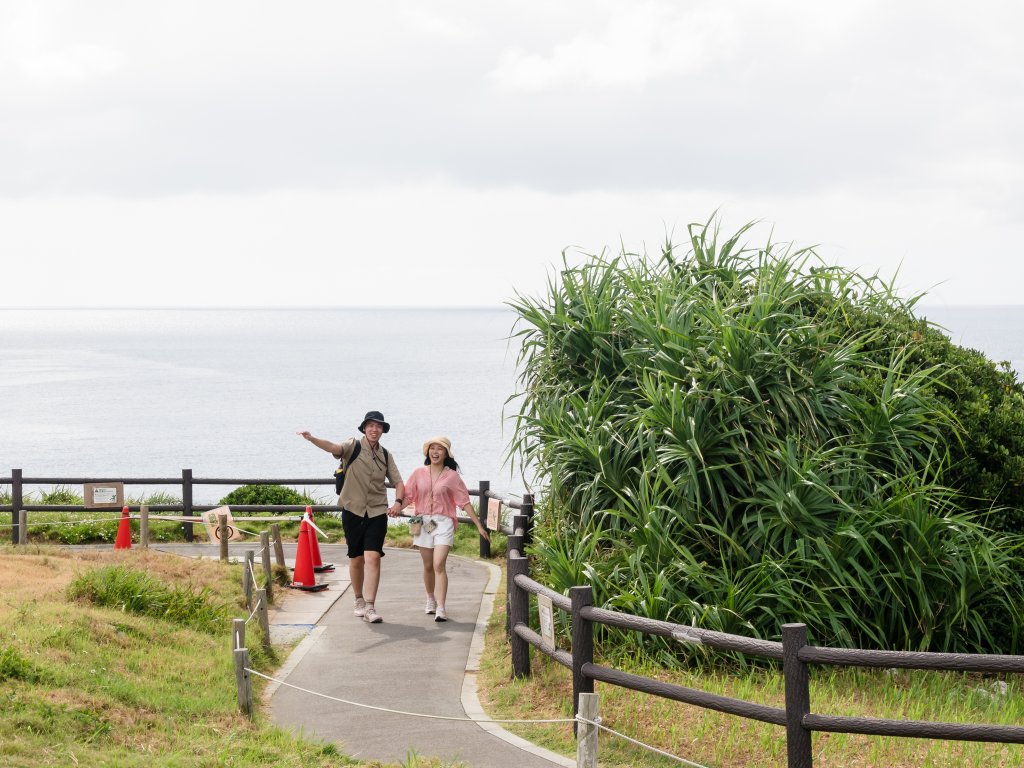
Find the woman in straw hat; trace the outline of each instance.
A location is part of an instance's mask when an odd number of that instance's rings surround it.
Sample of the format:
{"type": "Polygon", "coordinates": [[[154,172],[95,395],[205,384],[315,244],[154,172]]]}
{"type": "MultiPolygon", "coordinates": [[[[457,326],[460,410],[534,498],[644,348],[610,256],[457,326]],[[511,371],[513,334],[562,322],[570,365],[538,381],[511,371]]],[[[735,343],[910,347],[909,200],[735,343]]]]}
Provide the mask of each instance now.
{"type": "Polygon", "coordinates": [[[423,518],[423,527],[412,543],[419,548],[423,564],[423,579],[427,596],[425,613],[435,615],[435,622],[447,621],[445,603],[448,587],[446,563],[449,552],[454,543],[454,534],[457,521],[456,511],[459,507],[470,517],[481,535],[489,540],[489,534],[474,511],[467,488],[459,472],[459,467],[453,456],[449,438],[437,435],[423,444],[424,465],[414,470],[406,482],[403,507],[416,504],[416,514],[423,518]]]}

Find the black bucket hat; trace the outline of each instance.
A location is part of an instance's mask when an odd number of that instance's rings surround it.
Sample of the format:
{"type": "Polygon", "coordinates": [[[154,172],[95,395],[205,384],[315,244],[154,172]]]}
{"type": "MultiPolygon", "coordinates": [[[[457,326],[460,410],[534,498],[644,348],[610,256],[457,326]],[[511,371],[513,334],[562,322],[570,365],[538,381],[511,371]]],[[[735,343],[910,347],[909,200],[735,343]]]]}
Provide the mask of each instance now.
{"type": "Polygon", "coordinates": [[[368,411],[358,429],[361,433],[365,433],[365,426],[368,421],[373,421],[381,423],[383,426],[383,432],[386,433],[390,431],[390,424],[385,419],[383,415],[380,411],[368,411]]]}

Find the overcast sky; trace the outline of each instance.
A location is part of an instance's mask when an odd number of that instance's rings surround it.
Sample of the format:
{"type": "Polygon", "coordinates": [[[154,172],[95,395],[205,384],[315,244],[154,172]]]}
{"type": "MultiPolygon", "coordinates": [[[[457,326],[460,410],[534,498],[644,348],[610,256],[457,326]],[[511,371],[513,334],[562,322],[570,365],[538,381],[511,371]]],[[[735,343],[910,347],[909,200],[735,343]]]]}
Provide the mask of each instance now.
{"type": "Polygon", "coordinates": [[[1024,4],[1017,2],[713,2],[409,0],[405,2],[274,1],[4,0],[0,5],[0,247],[4,306],[235,306],[498,305],[516,293],[537,294],[561,259],[561,251],[656,250],[667,234],[685,243],[686,225],[720,212],[725,230],[758,218],[751,245],[772,239],[816,246],[825,259],[895,280],[904,292],[927,290],[933,304],[1023,304],[1024,263],[1024,4]]]}

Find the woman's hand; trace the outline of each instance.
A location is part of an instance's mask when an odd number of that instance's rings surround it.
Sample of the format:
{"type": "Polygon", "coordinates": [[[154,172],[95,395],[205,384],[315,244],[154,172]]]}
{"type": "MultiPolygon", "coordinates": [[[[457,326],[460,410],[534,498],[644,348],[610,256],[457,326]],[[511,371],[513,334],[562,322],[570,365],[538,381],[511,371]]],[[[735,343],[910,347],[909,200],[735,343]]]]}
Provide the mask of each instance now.
{"type": "Polygon", "coordinates": [[[482,524],[478,523],[477,528],[480,535],[484,537],[488,541],[490,541],[490,534],[488,530],[484,528],[482,524]]]}

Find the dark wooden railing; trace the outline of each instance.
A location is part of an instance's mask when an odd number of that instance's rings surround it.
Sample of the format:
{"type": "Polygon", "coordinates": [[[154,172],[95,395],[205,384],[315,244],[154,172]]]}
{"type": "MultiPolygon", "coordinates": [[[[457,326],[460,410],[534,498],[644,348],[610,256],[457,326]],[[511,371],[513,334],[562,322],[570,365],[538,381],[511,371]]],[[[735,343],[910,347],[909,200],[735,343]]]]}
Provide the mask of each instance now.
{"type": "MultiPolygon", "coordinates": [[[[64,512],[97,511],[78,505],[34,504],[25,502],[25,486],[83,486],[87,484],[120,483],[126,486],[180,486],[182,502],[171,504],[146,504],[150,512],[181,512],[183,517],[196,517],[200,513],[216,508],[216,504],[195,504],[193,500],[194,486],[211,485],[237,487],[247,485],[277,485],[293,487],[334,487],[334,478],[232,478],[196,477],[191,469],[182,469],[180,477],[125,477],[103,476],[98,477],[54,476],[25,477],[22,469],[12,469],[10,477],[0,477],[0,485],[11,485],[10,504],[0,504],[0,511],[11,511],[11,542],[18,544],[19,511],[60,511],[64,512]]],[[[487,522],[487,500],[495,499],[508,508],[516,510],[532,519],[533,511],[533,497],[527,494],[521,501],[503,496],[490,490],[490,481],[480,481],[478,489],[469,489],[470,496],[478,496],[481,520],[487,522]]],[[[230,505],[233,511],[266,511],[283,512],[304,511],[307,505],[230,505]]],[[[193,522],[181,522],[184,540],[191,543],[194,539],[193,522]]],[[[480,536],[480,557],[491,558],[490,541],[480,536]]],[[[335,505],[312,505],[313,512],[340,512],[342,507],[335,505]]],[[[458,517],[461,524],[472,524],[468,518],[458,517]]],[[[141,505],[126,504],[130,510],[137,511],[141,505]]],[[[503,526],[506,533],[512,529],[508,526],[503,526]]]]}
{"type": "Polygon", "coordinates": [[[812,712],[809,686],[810,666],[871,667],[993,673],[1024,673],[1024,656],[945,653],[900,652],[808,646],[806,625],[798,623],[782,625],[782,642],[760,640],[625,614],[592,606],[592,586],[574,586],[566,597],[531,579],[522,544],[533,521],[514,515],[507,553],[507,628],[511,649],[512,675],[518,678],[529,676],[531,646],[571,671],[575,712],[579,714],[580,695],[593,693],[596,681],[786,728],[788,768],[813,768],[812,733],[827,732],[951,740],[1024,744],[1024,727],[997,725],[897,720],[829,715],[812,712]],[[785,707],[771,707],[659,681],[594,663],[593,625],[597,624],[640,632],[726,652],[736,652],[782,662],[785,707]],[[553,607],[570,614],[571,652],[555,648],[530,626],[530,594],[550,598],[553,607]]]}

